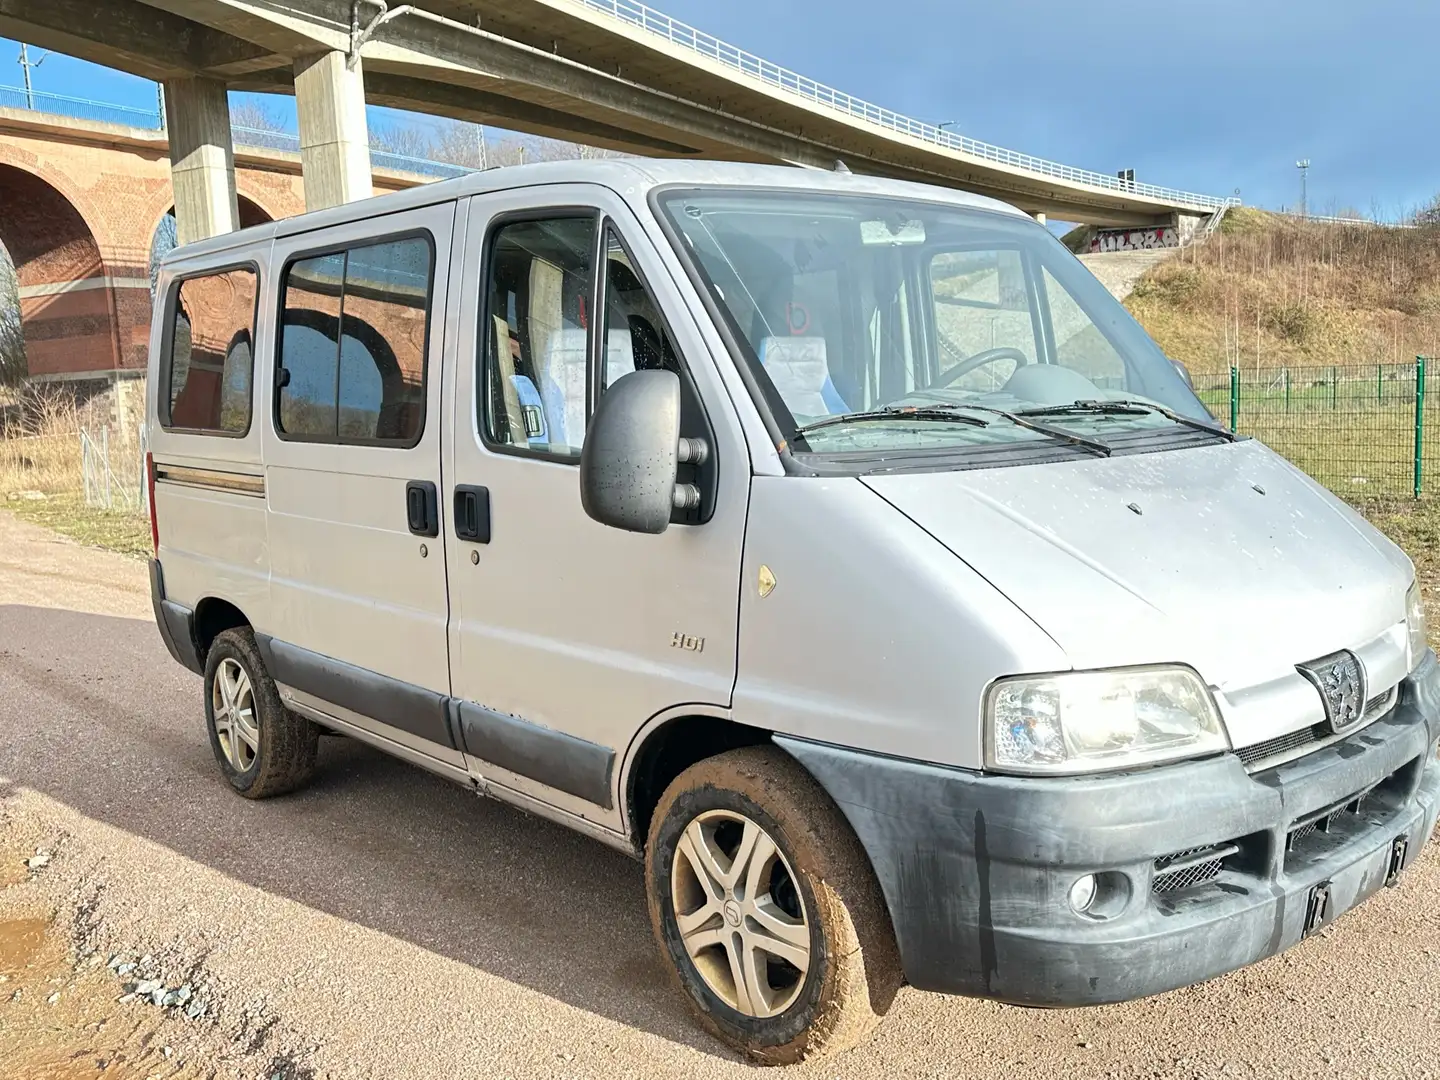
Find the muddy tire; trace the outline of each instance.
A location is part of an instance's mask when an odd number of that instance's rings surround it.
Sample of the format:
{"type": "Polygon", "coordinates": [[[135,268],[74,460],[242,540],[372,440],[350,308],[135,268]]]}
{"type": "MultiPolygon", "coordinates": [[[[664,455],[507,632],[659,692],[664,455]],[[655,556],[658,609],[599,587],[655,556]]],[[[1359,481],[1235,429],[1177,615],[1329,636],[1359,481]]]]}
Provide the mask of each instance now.
{"type": "Polygon", "coordinates": [[[646,878],[652,927],[663,957],[701,1023],[723,1041],[759,1063],[779,1065],[849,1048],[867,1037],[887,1011],[903,980],[889,917],[870,864],[849,825],[831,799],[799,764],[772,745],[725,752],[687,769],[665,790],[653,815],[646,853],[646,878]]]}
{"type": "Polygon", "coordinates": [[[208,651],[204,680],[206,723],[212,750],[231,788],[246,798],[259,799],[287,793],[305,785],[311,778],[315,767],[319,727],[284,707],[274,682],[266,669],[249,627],[225,630],[217,636],[208,651]]]}

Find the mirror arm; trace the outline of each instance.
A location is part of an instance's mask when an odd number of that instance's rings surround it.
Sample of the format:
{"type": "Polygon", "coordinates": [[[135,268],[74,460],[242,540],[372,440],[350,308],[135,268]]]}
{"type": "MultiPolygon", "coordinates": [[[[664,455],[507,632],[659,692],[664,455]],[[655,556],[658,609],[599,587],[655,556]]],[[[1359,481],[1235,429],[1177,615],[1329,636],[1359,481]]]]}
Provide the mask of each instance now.
{"type": "Polygon", "coordinates": [[[675,485],[672,497],[672,503],[674,510],[683,512],[698,509],[701,504],[701,492],[697,485],[680,483],[675,485]]]}
{"type": "Polygon", "coordinates": [[[691,464],[702,467],[707,461],[709,456],[709,445],[704,439],[696,438],[682,438],[678,440],[677,456],[679,464],[691,464]]]}

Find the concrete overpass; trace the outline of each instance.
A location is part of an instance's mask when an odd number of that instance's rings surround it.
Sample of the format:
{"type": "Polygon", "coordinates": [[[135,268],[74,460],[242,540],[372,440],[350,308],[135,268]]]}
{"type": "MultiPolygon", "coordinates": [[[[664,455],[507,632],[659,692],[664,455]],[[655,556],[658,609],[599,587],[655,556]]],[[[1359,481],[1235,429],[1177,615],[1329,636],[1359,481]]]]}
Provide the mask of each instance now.
{"type": "Polygon", "coordinates": [[[368,101],[648,155],[712,157],[830,167],[840,158],[854,170],[942,184],[999,197],[1035,214],[1099,225],[1138,226],[1173,224],[1214,212],[1226,200],[1120,180],[980,143],[891,112],[795,74],[629,0],[432,0],[390,7],[375,0],[33,0],[0,0],[0,33],[166,83],[182,233],[196,237],[234,226],[234,211],[224,195],[228,148],[223,99],[227,88],[296,94],[309,205],[319,206],[368,194],[364,103],[368,101]]]}

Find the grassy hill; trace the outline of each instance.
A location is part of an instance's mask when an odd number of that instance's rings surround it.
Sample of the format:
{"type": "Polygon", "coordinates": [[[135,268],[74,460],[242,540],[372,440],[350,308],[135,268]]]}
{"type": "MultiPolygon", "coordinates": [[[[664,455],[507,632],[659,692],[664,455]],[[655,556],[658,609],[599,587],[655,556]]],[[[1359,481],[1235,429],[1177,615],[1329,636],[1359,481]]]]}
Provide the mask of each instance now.
{"type": "Polygon", "coordinates": [[[1398,229],[1313,223],[1242,207],[1227,214],[1217,235],[1144,274],[1125,304],[1167,352],[1198,374],[1240,366],[1247,376],[1281,368],[1409,362],[1418,354],[1440,355],[1440,227],[1398,229]]]}

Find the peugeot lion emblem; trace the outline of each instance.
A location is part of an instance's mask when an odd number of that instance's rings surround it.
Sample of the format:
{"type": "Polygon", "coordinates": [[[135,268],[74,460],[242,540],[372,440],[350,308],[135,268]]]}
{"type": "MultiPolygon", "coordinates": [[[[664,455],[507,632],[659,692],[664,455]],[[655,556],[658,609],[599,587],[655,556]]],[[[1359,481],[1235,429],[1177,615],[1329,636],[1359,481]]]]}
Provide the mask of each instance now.
{"type": "Polygon", "coordinates": [[[1353,653],[1342,651],[1297,666],[1298,670],[1319,690],[1329,727],[1336,733],[1346,730],[1361,719],[1366,698],[1365,673],[1360,661],[1353,653]]]}

